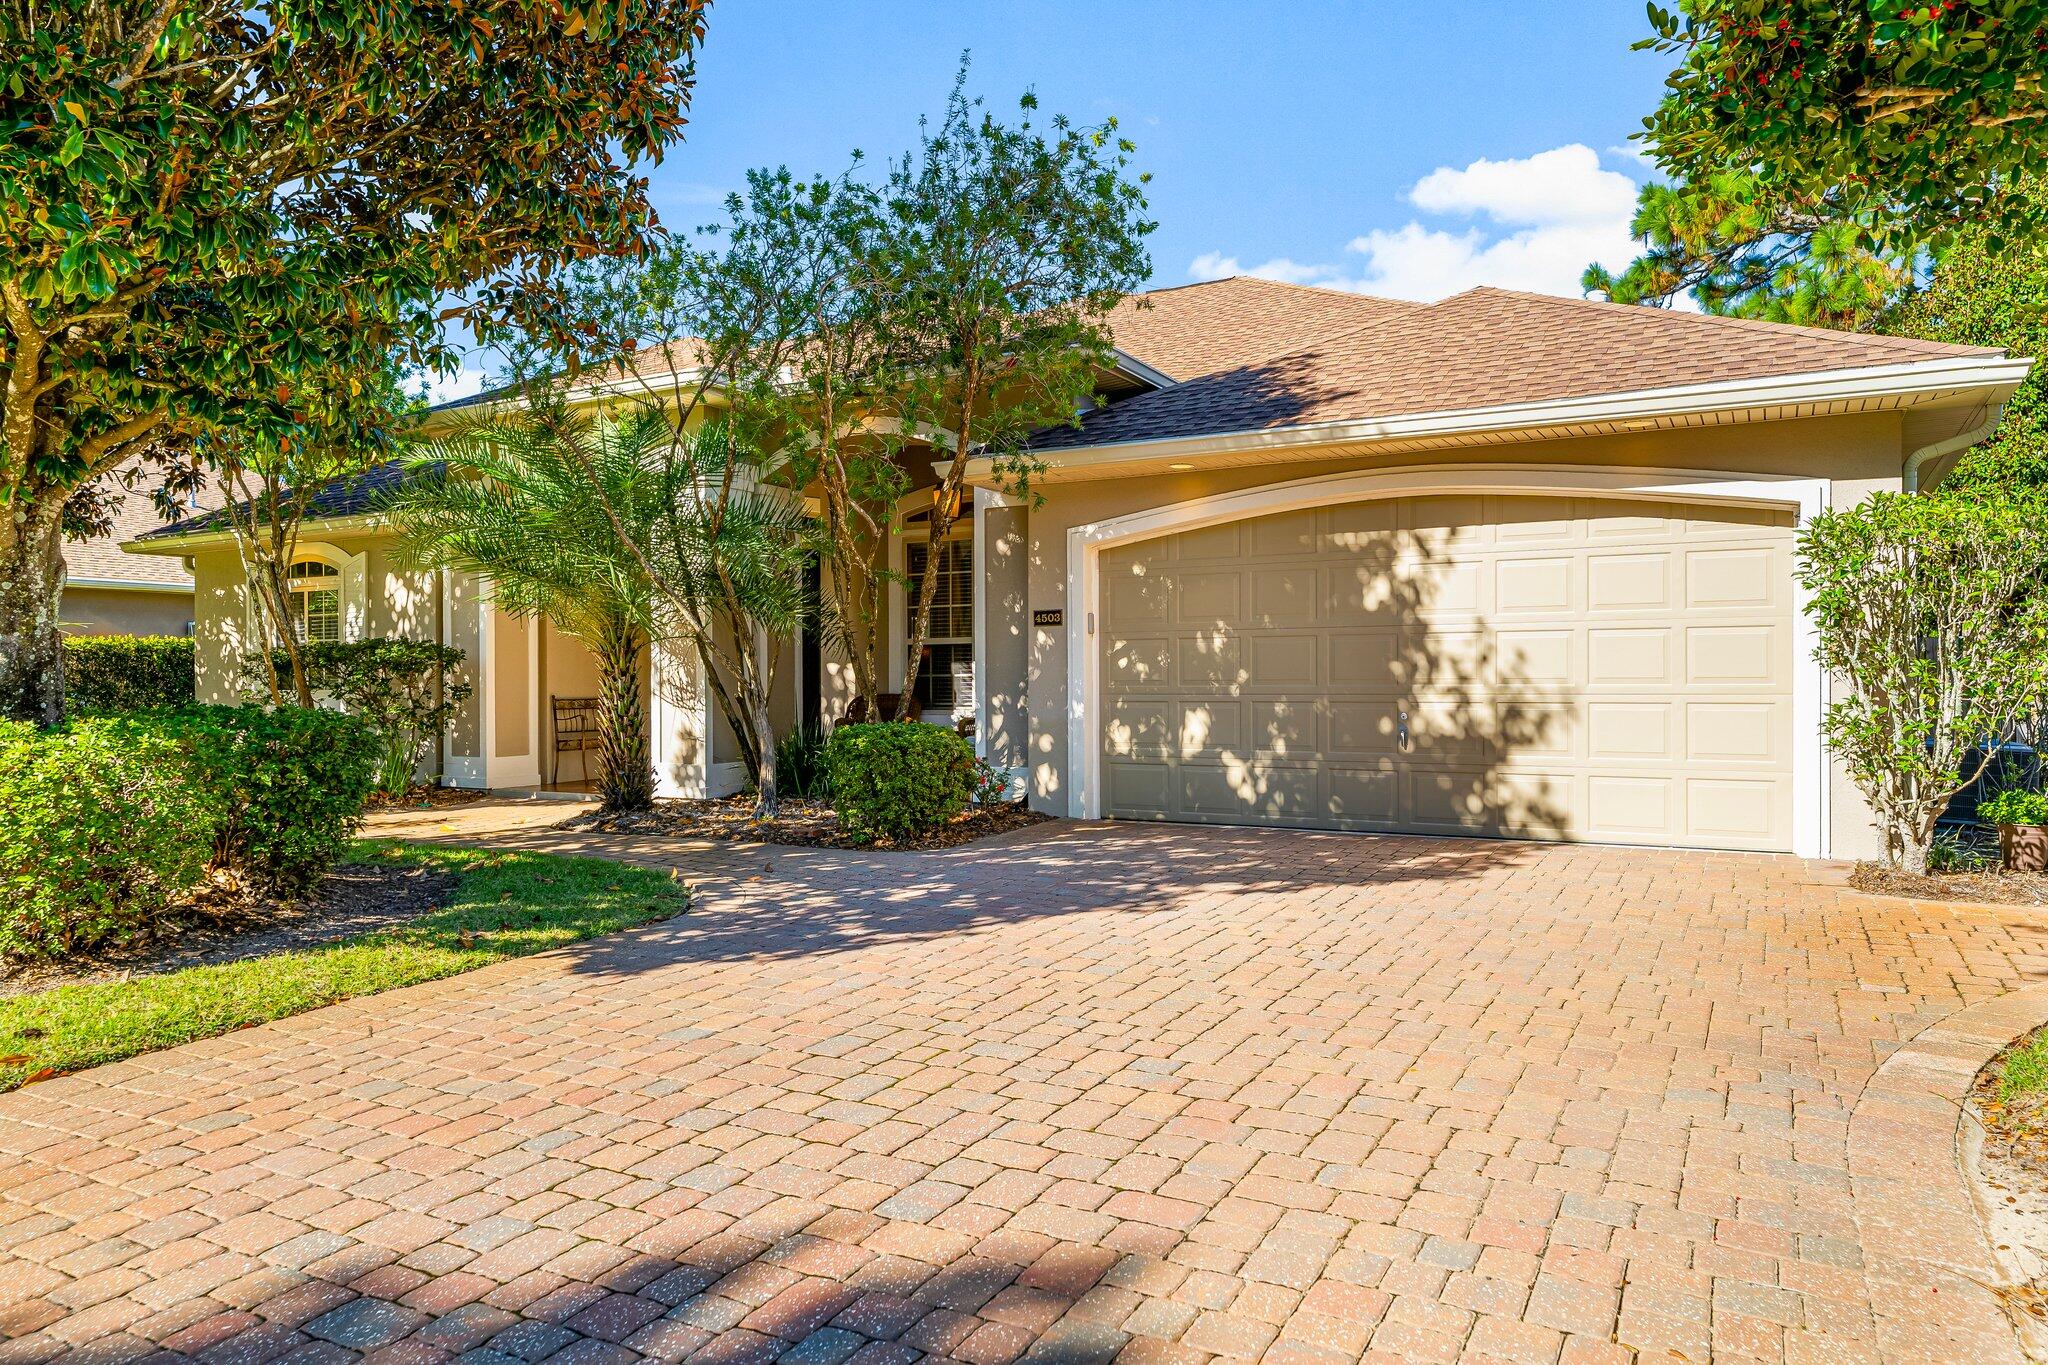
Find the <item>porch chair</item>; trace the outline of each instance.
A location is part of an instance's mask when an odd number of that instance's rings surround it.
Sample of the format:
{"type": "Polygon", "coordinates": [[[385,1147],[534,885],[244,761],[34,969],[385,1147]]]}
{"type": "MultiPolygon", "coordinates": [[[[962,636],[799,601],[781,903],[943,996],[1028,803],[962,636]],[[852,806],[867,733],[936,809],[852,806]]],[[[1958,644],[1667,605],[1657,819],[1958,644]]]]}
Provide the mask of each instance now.
{"type": "Polygon", "coordinates": [[[560,757],[566,751],[580,754],[581,781],[589,781],[587,753],[599,747],[598,711],[599,698],[568,698],[550,695],[553,733],[550,786],[559,786],[560,757]]]}

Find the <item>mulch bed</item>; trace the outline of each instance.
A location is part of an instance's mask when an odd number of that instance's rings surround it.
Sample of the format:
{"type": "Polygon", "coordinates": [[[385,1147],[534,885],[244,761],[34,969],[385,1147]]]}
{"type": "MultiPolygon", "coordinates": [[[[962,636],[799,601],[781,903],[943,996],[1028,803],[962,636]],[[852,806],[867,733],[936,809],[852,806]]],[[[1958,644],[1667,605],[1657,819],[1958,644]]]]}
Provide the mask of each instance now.
{"type": "Polygon", "coordinates": [[[372,793],[365,807],[371,811],[390,811],[456,808],[470,805],[491,798],[491,793],[483,790],[422,785],[414,788],[403,797],[387,798],[379,793],[372,793]]]}
{"type": "Polygon", "coordinates": [[[778,818],[764,823],[754,819],[752,796],[739,795],[715,800],[662,800],[649,811],[620,814],[593,812],[568,821],[566,826],[604,832],[766,842],[778,845],[897,851],[922,851],[951,848],[1051,819],[1020,804],[971,808],[934,831],[898,842],[887,839],[868,840],[844,829],[828,802],[803,798],[784,798],[778,818]]]}
{"type": "Polygon", "coordinates": [[[229,885],[214,884],[164,918],[150,940],[59,962],[0,963],[0,998],[68,985],[113,981],[310,947],[383,929],[440,909],[461,879],[456,874],[426,867],[377,862],[351,862],[336,866],[312,895],[292,903],[252,894],[229,885]]]}
{"type": "Polygon", "coordinates": [[[1915,875],[1875,862],[1859,862],[1850,874],[1849,886],[1867,893],[1932,900],[2028,905],[2048,905],[2048,877],[2040,874],[1996,871],[1960,871],[1915,875]]]}

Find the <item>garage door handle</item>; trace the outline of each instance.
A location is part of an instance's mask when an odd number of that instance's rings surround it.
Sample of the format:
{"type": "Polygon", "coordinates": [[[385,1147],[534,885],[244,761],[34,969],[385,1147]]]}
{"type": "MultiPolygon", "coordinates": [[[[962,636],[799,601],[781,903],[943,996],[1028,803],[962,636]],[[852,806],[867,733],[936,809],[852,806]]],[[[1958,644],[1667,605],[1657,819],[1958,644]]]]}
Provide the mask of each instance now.
{"type": "Polygon", "coordinates": [[[1406,752],[1410,745],[1410,735],[1408,721],[1408,713],[1402,709],[1398,714],[1397,736],[1400,749],[1406,752]]]}

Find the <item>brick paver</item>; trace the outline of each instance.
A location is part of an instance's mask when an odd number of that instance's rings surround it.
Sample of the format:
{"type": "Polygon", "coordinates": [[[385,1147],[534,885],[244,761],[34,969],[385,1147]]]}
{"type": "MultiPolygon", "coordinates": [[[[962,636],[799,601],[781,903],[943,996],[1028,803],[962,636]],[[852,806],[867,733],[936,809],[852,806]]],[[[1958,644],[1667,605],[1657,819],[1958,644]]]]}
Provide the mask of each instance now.
{"type": "Polygon", "coordinates": [[[1830,869],[1788,859],[1215,829],[1053,825],[946,854],[898,856],[569,835],[533,807],[486,806],[412,816],[408,834],[592,851],[674,866],[702,892],[695,913],[669,923],[48,1082],[0,1101],[0,1365],[56,1360],[622,1362],[636,1359],[788,1362],[1322,1360],[2015,1359],[2013,1342],[1970,1292],[1947,1190],[1878,1178],[1851,1157],[1941,1144],[1874,1118],[1852,1143],[1852,1116],[1886,1058],[1941,1019],[2048,975],[2042,921],[2028,913],[1860,898],[1830,869]]]}

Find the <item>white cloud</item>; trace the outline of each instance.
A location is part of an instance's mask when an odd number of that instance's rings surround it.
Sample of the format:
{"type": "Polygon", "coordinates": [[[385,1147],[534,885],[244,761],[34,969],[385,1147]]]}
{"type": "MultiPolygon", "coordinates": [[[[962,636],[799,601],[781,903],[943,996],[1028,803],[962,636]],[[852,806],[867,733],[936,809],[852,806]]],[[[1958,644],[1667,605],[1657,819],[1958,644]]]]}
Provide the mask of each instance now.
{"type": "Polygon", "coordinates": [[[422,375],[424,401],[431,406],[471,396],[481,391],[486,386],[487,376],[483,370],[466,363],[461,368],[450,374],[428,372],[422,375]]]}
{"type": "Polygon", "coordinates": [[[1599,153],[1584,145],[1572,144],[1520,159],[1476,161],[1463,168],[1441,167],[1421,179],[1406,196],[1428,217],[1486,220],[1461,227],[1433,226],[1418,217],[1395,229],[1373,229],[1350,240],[1344,264],[1313,266],[1282,257],[1245,269],[1235,256],[1210,251],[1190,263],[1190,277],[1199,280],[1239,273],[1400,298],[1434,300],[1481,284],[1576,297],[1583,268],[1595,261],[1618,270],[1638,253],[1628,229],[1636,198],[1636,181],[1602,166],[1599,153]]]}

